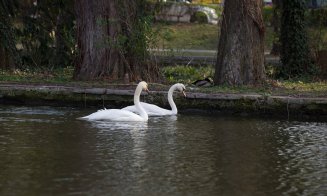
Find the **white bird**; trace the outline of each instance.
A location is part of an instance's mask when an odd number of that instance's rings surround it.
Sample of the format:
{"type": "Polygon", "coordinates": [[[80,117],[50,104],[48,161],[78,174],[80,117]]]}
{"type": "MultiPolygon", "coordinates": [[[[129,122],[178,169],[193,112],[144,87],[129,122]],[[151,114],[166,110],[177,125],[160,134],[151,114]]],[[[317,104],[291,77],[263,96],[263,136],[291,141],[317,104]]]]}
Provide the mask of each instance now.
{"type": "MultiPolygon", "coordinates": [[[[172,115],[176,115],[178,111],[175,103],[173,99],[173,93],[176,89],[177,90],[182,93],[183,93],[184,97],[186,97],[185,90],[186,89],[184,85],[180,83],[177,83],[170,87],[170,88],[168,92],[168,101],[170,105],[171,109],[172,110],[168,110],[160,107],[156,105],[143,102],[140,103],[141,105],[145,110],[149,116],[159,116],[172,115]]],[[[137,106],[136,108],[134,104],[133,106],[128,106],[124,108],[121,109],[124,110],[125,110],[133,112],[138,113],[137,106]]]]}
{"type": "Polygon", "coordinates": [[[99,120],[120,121],[146,121],[148,120],[148,116],[143,107],[141,106],[140,101],[140,95],[143,89],[144,90],[148,92],[148,86],[146,82],[142,81],[137,86],[134,95],[134,100],[135,108],[138,113],[138,114],[125,110],[117,109],[107,109],[99,110],[96,112],[84,117],[81,117],[81,119],[92,120],[99,120]]]}

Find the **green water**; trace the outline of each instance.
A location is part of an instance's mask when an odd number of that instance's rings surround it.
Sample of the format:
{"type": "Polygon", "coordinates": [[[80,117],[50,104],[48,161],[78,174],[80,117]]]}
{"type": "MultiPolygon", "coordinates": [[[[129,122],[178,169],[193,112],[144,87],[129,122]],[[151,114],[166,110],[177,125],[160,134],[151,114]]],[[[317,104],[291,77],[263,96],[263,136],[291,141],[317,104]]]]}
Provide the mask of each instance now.
{"type": "Polygon", "coordinates": [[[174,117],[151,117],[148,123],[92,122],[75,119],[95,111],[69,108],[0,106],[0,195],[102,195],[325,195],[327,191],[327,123],[319,122],[304,122],[257,118],[187,114],[180,114],[174,117]]]}

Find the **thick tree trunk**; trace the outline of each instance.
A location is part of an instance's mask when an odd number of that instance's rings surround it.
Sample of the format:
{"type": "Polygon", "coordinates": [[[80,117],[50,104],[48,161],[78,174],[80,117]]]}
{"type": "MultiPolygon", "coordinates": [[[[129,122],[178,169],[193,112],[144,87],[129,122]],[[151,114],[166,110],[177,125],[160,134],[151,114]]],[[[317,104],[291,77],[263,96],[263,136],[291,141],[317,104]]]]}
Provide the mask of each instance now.
{"type": "Polygon", "coordinates": [[[158,69],[145,61],[145,55],[146,49],[139,53],[137,45],[133,41],[138,40],[131,37],[136,30],[135,25],[138,21],[138,9],[137,4],[140,0],[136,1],[122,0],[99,0],[95,1],[83,0],[75,0],[77,29],[78,56],[76,61],[74,78],[81,80],[89,80],[106,77],[111,80],[121,80],[125,79],[134,80],[142,79],[143,80],[152,81],[158,78],[158,69]]]}
{"type": "Polygon", "coordinates": [[[220,40],[219,41],[217,59],[214,80],[216,84],[223,84],[223,83],[231,85],[252,84],[257,84],[262,83],[265,78],[264,59],[264,26],[262,12],[262,0],[227,0],[225,3],[221,28],[220,40]]]}
{"type": "Polygon", "coordinates": [[[117,16],[113,7],[113,1],[101,0],[96,1],[82,0],[76,0],[75,5],[76,12],[77,32],[78,56],[75,69],[74,78],[82,80],[91,80],[103,76],[108,73],[110,73],[118,77],[119,73],[116,73],[119,65],[119,53],[117,49],[109,46],[107,36],[114,37],[118,34],[119,27],[116,23],[108,24],[109,18],[113,20],[117,20],[117,16]]]}
{"type": "Polygon", "coordinates": [[[272,48],[270,54],[275,55],[280,55],[281,44],[280,43],[280,37],[281,13],[281,0],[272,0],[273,5],[273,9],[272,24],[274,34],[275,38],[273,42],[272,48]]]}
{"type": "Polygon", "coordinates": [[[294,78],[302,76],[307,76],[311,74],[316,74],[315,72],[316,68],[311,59],[310,52],[305,24],[305,15],[307,7],[307,0],[283,0],[282,7],[281,30],[280,42],[281,40],[281,53],[280,55],[283,66],[282,75],[287,78],[294,78]]]}

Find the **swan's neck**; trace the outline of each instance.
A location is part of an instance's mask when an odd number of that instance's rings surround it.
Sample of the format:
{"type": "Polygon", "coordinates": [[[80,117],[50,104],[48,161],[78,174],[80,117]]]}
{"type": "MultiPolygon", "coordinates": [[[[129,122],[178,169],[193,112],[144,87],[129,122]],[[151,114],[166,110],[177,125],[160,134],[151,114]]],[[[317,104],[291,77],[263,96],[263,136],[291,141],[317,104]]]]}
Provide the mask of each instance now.
{"type": "Polygon", "coordinates": [[[173,115],[174,114],[177,114],[177,108],[175,103],[173,99],[173,93],[176,88],[176,86],[174,85],[169,89],[168,94],[168,101],[170,106],[172,110],[173,115]]]}
{"type": "Polygon", "coordinates": [[[142,86],[138,86],[135,91],[134,98],[134,104],[141,117],[146,120],[148,120],[148,115],[141,105],[140,102],[140,97],[142,90],[142,86]]]}

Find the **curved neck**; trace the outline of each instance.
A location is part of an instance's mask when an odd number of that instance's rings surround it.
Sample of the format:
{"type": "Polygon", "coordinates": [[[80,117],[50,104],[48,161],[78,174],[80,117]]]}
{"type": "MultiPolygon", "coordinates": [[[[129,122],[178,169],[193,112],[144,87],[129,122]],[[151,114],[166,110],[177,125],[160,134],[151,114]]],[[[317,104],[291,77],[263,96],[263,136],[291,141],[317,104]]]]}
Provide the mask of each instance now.
{"type": "Polygon", "coordinates": [[[140,103],[140,97],[142,90],[142,86],[138,85],[135,91],[134,96],[134,104],[141,117],[146,120],[148,120],[148,115],[143,108],[140,103]]]}
{"type": "Polygon", "coordinates": [[[170,106],[172,110],[172,113],[177,114],[177,108],[175,103],[173,99],[173,93],[176,88],[176,85],[174,85],[169,89],[168,94],[168,101],[170,106]]]}

